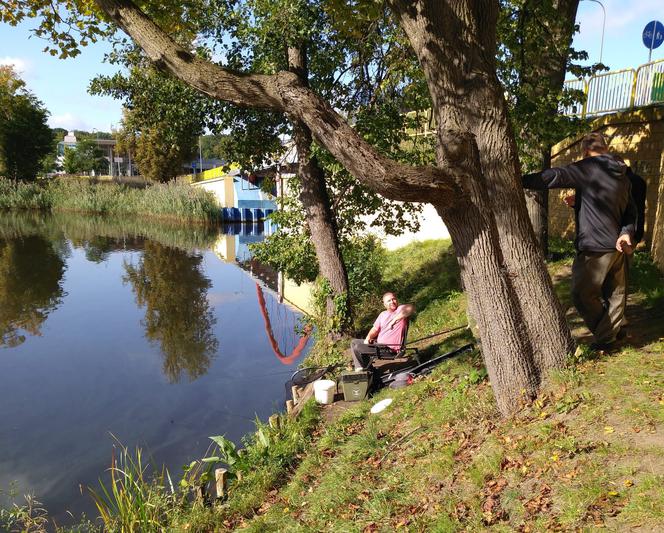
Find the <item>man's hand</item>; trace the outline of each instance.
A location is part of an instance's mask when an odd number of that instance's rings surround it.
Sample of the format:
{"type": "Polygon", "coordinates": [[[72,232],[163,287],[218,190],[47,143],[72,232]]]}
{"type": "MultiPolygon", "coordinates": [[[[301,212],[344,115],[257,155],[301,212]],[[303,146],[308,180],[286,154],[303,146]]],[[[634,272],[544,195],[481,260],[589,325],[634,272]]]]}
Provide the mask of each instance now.
{"type": "Polygon", "coordinates": [[[573,208],[575,205],[575,199],[576,195],[575,194],[571,194],[564,197],[563,200],[568,207],[573,208]]]}
{"type": "Polygon", "coordinates": [[[623,234],[618,237],[616,244],[616,249],[621,252],[630,255],[633,253],[633,248],[631,238],[629,234],[623,234]]]}
{"type": "Polygon", "coordinates": [[[396,324],[401,320],[404,318],[398,315],[394,317],[393,317],[388,324],[389,329],[393,329],[396,324]]]}

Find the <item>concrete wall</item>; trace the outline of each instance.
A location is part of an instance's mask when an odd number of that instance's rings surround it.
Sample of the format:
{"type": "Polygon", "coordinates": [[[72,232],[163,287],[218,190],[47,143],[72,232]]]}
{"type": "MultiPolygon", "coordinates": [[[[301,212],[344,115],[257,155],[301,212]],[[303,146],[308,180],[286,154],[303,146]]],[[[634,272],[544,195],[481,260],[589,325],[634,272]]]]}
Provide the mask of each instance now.
{"type": "MultiPolygon", "coordinates": [[[[618,113],[601,117],[593,121],[589,131],[599,131],[605,135],[610,144],[610,151],[623,157],[632,167],[635,172],[643,177],[647,183],[645,238],[646,246],[656,248],[652,243],[661,243],[664,237],[664,213],[657,218],[658,207],[664,199],[663,177],[664,173],[664,107],[651,107],[634,111],[618,113]]],[[[553,190],[549,192],[549,235],[573,238],[574,234],[573,210],[566,206],[561,199],[571,191],[553,190]]],[[[582,136],[562,141],[552,149],[552,166],[562,166],[582,158],[582,153],[580,143],[582,136]]],[[[662,264],[664,268],[664,256],[662,264]]]]}
{"type": "Polygon", "coordinates": [[[221,177],[204,181],[193,183],[191,186],[201,188],[212,193],[215,197],[220,207],[237,207],[237,200],[234,189],[233,177],[229,175],[222,175],[221,177]]]}

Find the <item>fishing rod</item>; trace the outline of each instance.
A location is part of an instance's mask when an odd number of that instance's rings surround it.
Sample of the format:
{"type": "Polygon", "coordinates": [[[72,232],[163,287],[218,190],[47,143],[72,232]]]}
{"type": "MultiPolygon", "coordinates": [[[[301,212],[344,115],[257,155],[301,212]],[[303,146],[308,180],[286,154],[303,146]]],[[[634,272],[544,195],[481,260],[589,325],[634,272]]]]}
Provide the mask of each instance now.
{"type": "Polygon", "coordinates": [[[414,344],[418,342],[432,338],[463,329],[468,327],[468,323],[460,326],[446,330],[426,336],[410,341],[409,341],[404,344],[388,344],[380,343],[381,346],[395,346],[399,347],[404,346],[408,346],[414,344]]]}
{"type": "Polygon", "coordinates": [[[456,331],[462,329],[467,328],[469,324],[465,324],[460,326],[446,330],[413,340],[406,343],[406,346],[412,344],[435,337],[456,331]]]}

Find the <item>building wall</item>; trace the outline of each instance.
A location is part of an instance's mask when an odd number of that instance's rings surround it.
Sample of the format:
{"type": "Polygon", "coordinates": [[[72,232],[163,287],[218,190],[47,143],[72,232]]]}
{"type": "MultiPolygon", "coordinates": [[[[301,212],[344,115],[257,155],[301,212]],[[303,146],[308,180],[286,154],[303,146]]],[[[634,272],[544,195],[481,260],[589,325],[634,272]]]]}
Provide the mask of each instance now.
{"type": "Polygon", "coordinates": [[[237,207],[237,200],[234,193],[233,177],[229,175],[222,175],[219,177],[191,184],[195,187],[201,188],[212,193],[215,197],[220,207],[237,207]]]}
{"type": "MultiPolygon", "coordinates": [[[[647,184],[647,191],[645,225],[645,243],[650,248],[653,242],[653,234],[658,239],[655,227],[663,221],[656,222],[658,198],[662,196],[661,186],[664,173],[664,107],[652,107],[629,112],[618,113],[598,118],[592,122],[590,130],[601,132],[606,136],[611,152],[622,156],[631,166],[634,171],[645,179],[647,184]]],[[[573,210],[564,204],[563,197],[573,191],[563,190],[550,190],[549,195],[549,235],[574,238],[574,225],[573,210]]],[[[552,166],[563,166],[582,158],[581,143],[582,136],[564,140],[552,149],[552,166]]]]}

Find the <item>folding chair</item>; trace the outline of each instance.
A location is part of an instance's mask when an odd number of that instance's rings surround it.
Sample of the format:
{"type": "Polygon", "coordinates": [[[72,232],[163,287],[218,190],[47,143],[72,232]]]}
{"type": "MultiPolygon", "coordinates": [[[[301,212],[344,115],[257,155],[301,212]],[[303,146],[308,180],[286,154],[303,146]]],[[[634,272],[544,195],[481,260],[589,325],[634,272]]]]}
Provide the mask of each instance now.
{"type": "Polygon", "coordinates": [[[376,360],[392,360],[407,357],[411,357],[420,365],[419,352],[417,348],[407,346],[407,341],[409,325],[409,320],[406,318],[402,320],[406,321],[400,345],[396,347],[394,346],[382,344],[375,345],[371,345],[375,350],[375,354],[372,354],[369,364],[370,365],[376,360]]]}

